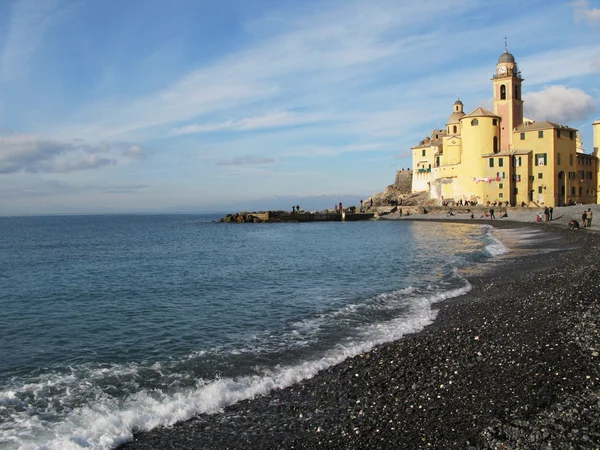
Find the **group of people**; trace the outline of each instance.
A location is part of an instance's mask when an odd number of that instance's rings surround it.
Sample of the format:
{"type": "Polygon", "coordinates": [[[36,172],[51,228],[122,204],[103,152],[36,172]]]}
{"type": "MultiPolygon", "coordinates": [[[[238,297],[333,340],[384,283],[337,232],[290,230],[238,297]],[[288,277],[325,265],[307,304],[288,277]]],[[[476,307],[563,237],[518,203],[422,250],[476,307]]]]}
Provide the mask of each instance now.
{"type": "Polygon", "coordinates": [[[536,220],[537,222],[541,222],[543,221],[548,222],[553,220],[553,211],[554,211],[552,206],[548,207],[546,206],[544,209],[543,213],[541,212],[536,216],[536,220]]]}
{"type": "Polygon", "coordinates": [[[476,206],[477,202],[476,201],[472,201],[460,199],[461,200],[455,201],[454,200],[448,201],[442,201],[442,206],[476,206]]]}
{"type": "Polygon", "coordinates": [[[588,208],[588,210],[583,212],[581,217],[582,221],[583,227],[590,227],[592,222],[593,212],[592,214],[591,208],[588,208]]]}

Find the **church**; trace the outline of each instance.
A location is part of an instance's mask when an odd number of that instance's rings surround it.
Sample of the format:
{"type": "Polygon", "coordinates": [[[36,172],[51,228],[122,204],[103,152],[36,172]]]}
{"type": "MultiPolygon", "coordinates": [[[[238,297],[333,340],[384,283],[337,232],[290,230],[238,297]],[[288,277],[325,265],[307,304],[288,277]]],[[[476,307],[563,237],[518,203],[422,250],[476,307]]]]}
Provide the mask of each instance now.
{"type": "Polygon", "coordinates": [[[584,153],[577,130],[568,126],[546,121],[539,122],[523,117],[522,84],[524,80],[513,55],[505,48],[498,61],[492,80],[494,112],[478,107],[467,115],[460,100],[455,101],[445,129],[435,130],[418,145],[412,148],[412,192],[428,192],[430,199],[437,199],[440,203],[466,201],[482,204],[489,203],[536,206],[558,206],[577,203],[589,204],[598,202],[600,120],[594,122],[594,150],[592,154],[584,153]]]}

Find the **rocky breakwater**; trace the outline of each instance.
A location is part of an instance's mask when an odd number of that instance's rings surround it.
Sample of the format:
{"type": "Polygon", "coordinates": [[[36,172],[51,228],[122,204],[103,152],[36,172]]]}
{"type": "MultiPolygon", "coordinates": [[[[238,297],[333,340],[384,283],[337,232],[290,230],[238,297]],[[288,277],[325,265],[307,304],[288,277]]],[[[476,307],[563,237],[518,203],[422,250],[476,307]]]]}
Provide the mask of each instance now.
{"type": "Polygon", "coordinates": [[[246,212],[240,212],[233,214],[228,214],[219,220],[219,222],[228,223],[260,223],[265,222],[265,214],[269,214],[264,212],[258,213],[254,212],[250,213],[246,212]]]}
{"type": "Polygon", "coordinates": [[[368,212],[357,212],[357,208],[353,206],[345,209],[343,213],[338,211],[327,210],[319,212],[315,211],[311,212],[300,211],[290,212],[285,211],[247,212],[242,212],[235,214],[229,214],[222,218],[219,222],[230,223],[275,223],[298,222],[312,222],[335,221],[355,221],[368,220],[374,217],[374,213],[368,212]]]}

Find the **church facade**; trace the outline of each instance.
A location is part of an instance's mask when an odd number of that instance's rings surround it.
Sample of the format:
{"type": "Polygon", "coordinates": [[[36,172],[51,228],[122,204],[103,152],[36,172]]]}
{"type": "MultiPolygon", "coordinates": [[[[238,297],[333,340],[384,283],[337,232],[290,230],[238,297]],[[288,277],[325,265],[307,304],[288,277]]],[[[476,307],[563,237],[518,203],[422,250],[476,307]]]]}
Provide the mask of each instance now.
{"type": "Polygon", "coordinates": [[[413,192],[428,191],[431,198],[441,202],[468,201],[485,204],[494,202],[513,205],[556,206],[577,203],[597,203],[599,199],[599,170],[600,120],[594,123],[594,152],[589,154],[584,153],[577,130],[568,126],[546,121],[538,122],[524,117],[521,86],[524,80],[512,54],[505,50],[498,59],[495,73],[492,78],[494,112],[479,107],[467,114],[463,109],[463,103],[458,99],[454,104],[445,129],[435,130],[418,145],[412,148],[413,192]]]}

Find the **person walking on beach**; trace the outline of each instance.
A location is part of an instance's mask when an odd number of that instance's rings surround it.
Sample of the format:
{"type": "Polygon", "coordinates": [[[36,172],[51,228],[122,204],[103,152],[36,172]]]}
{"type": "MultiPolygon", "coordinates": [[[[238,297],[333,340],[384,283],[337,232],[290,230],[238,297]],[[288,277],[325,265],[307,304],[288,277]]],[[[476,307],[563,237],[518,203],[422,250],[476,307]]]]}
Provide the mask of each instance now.
{"type": "Polygon", "coordinates": [[[584,228],[587,227],[587,214],[585,210],[584,211],[581,216],[582,220],[582,224],[584,228]]]}
{"type": "Polygon", "coordinates": [[[592,213],[591,208],[588,208],[586,216],[587,223],[587,227],[590,227],[592,223],[592,218],[593,214],[592,213]]]}
{"type": "Polygon", "coordinates": [[[495,215],[494,214],[495,212],[493,208],[489,210],[490,215],[490,219],[495,219],[495,215]]]}

